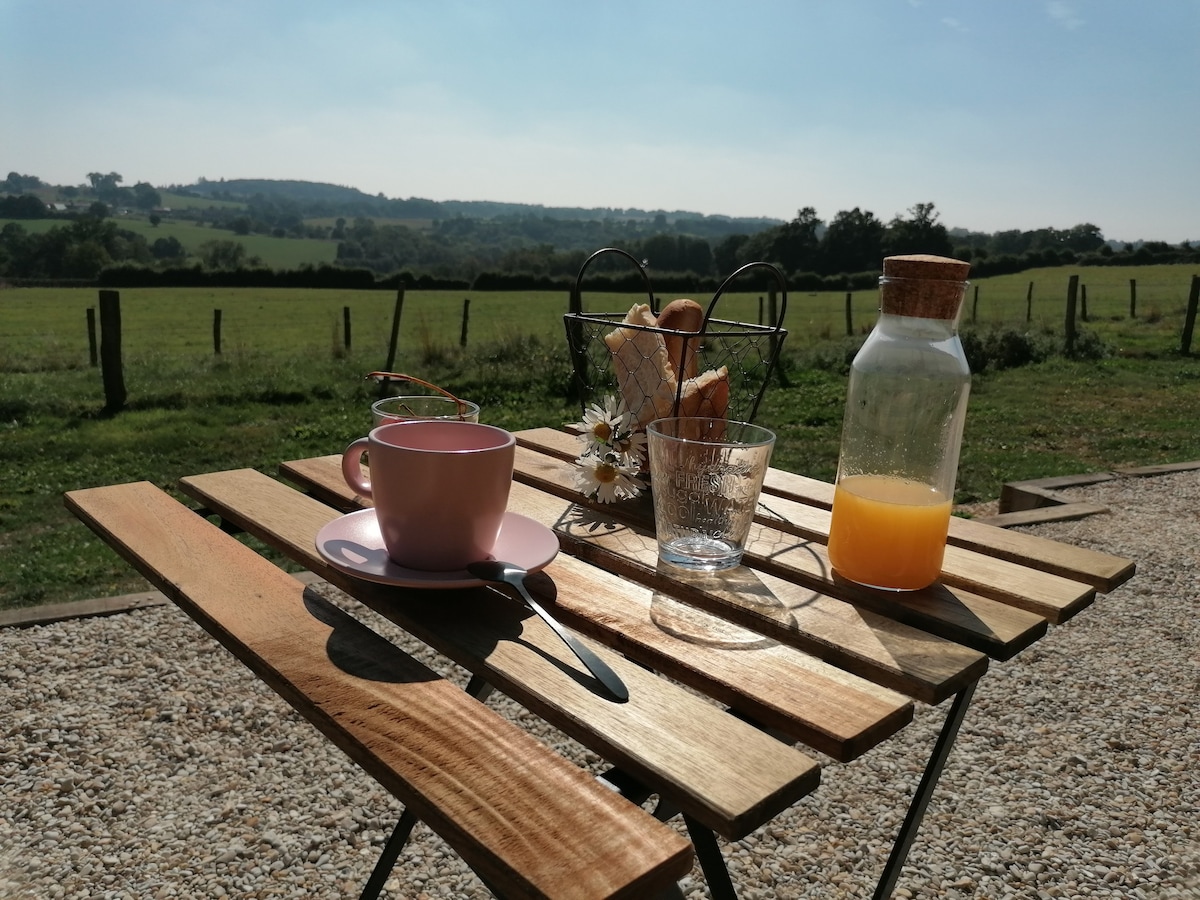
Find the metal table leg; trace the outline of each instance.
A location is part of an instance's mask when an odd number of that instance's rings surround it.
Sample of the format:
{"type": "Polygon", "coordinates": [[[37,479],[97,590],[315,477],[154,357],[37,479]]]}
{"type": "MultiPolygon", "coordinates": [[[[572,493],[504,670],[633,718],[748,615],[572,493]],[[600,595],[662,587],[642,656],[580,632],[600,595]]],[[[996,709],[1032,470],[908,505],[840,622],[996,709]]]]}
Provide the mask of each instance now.
{"type": "Polygon", "coordinates": [[[952,747],[978,682],[972,682],[955,696],[929,760],[873,896],[874,900],[886,900],[890,898],[952,747]]]}
{"type": "Polygon", "coordinates": [[[684,812],[683,817],[713,900],[737,900],[737,895],[714,833],[708,828],[684,812]]]}
{"type": "Polygon", "coordinates": [[[360,896],[360,900],[376,900],[392,870],[401,851],[418,820],[416,816],[406,807],[391,836],[388,840],[360,896]]]}
{"type": "Polygon", "coordinates": [[[493,691],[493,687],[482,677],[478,675],[472,675],[464,690],[469,695],[482,702],[486,701],[493,691]]]}

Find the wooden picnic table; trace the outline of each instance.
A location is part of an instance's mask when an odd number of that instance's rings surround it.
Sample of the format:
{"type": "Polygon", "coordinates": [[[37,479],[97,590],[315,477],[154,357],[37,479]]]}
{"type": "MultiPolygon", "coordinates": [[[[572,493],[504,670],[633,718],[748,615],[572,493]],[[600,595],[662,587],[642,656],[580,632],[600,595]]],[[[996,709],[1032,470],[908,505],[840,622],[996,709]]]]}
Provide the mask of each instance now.
{"type": "Polygon", "coordinates": [[[527,582],[536,597],[589,643],[629,687],[629,702],[614,703],[549,628],[502,588],[410,589],[364,581],[331,566],[317,551],[314,537],[323,526],[366,505],[342,480],[339,455],[284,462],[278,479],[249,468],[182,478],[179,488],[200,503],[199,516],[146,482],[70,492],[67,506],[407,806],[363,896],[375,896],[417,818],[442,835],[501,897],[668,897],[696,854],[714,898],[737,896],[715,837],[743,838],[818,787],[821,768],[808,749],[848,762],[887,743],[913,718],[914,704],[949,704],[945,721],[875,892],[890,897],[977,684],[991,662],[1009,659],[1134,574],[1131,560],[954,518],[940,583],[913,593],[884,592],[849,584],[832,573],[825,553],[833,486],[774,468],[768,476],[742,567],[702,576],[658,564],[649,497],[607,505],[586,501],[572,486],[576,438],[549,428],[520,431],[510,510],[553,528],[561,548],[557,558],[527,582]],[[473,673],[467,692],[454,688],[208,521],[215,515],[225,529],[244,529],[473,673]],[[612,767],[596,781],[479,703],[495,686],[603,758],[612,767]],[[660,822],[678,815],[686,825],[690,843],[660,822]],[[639,806],[654,797],[653,817],[639,806]]]}

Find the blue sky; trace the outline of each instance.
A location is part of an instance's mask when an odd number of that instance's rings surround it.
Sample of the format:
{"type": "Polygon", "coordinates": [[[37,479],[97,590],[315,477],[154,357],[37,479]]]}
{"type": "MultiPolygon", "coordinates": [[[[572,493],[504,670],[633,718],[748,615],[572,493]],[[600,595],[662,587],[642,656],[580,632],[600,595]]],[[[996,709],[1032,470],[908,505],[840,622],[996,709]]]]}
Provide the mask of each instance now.
{"type": "Polygon", "coordinates": [[[824,221],[856,206],[886,221],[919,203],[934,202],[945,225],[987,231],[1095,224],[1113,240],[1200,240],[1200,8],[1198,0],[679,0],[583,3],[572,0],[407,0],[312,2],[299,0],[0,0],[0,168],[64,184],[83,184],[89,171],[120,172],[125,183],[186,184],[199,178],[288,178],[337,183],[388,196],[675,210],[788,219],[810,205],[824,221]]]}

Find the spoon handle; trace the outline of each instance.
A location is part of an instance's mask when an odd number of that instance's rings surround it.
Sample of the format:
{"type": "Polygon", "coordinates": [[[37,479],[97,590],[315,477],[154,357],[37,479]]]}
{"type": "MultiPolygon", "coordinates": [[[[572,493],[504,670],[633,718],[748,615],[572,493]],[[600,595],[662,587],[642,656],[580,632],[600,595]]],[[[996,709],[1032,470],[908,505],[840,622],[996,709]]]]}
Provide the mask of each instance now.
{"type": "Polygon", "coordinates": [[[589,670],[619,702],[627,702],[629,698],[628,690],[617,674],[585,645],[567,630],[534,599],[520,580],[511,581],[532,610],[548,624],[589,670]]]}

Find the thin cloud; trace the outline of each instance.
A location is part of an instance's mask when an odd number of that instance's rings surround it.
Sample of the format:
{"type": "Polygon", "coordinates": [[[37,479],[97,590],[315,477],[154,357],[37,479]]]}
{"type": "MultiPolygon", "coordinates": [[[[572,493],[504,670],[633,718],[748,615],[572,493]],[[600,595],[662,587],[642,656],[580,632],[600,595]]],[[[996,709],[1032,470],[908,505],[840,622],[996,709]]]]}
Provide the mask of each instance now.
{"type": "Polygon", "coordinates": [[[952,30],[965,33],[969,30],[959,19],[951,17],[945,17],[941,19],[941,23],[952,30]]]}
{"type": "Polygon", "coordinates": [[[1069,30],[1074,30],[1085,23],[1072,5],[1062,0],[1051,0],[1046,6],[1046,11],[1051,20],[1069,30]]]}

